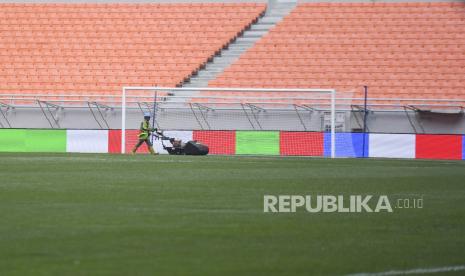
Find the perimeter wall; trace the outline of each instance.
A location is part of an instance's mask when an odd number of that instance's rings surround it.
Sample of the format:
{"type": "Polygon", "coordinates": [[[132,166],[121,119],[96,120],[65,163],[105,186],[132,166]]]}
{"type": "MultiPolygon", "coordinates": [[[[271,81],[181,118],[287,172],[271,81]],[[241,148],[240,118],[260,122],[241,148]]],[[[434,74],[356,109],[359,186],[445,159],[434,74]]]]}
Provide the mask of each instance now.
{"type": "MultiPolygon", "coordinates": [[[[193,131],[164,131],[165,136],[179,138],[184,141],[196,140],[209,146],[210,154],[231,155],[265,155],[330,157],[330,133],[319,132],[289,131],[217,131],[195,130],[193,131]]],[[[465,160],[465,135],[445,134],[408,134],[360,133],[338,132],[336,136],[336,157],[371,157],[394,158],[440,159],[465,160]]],[[[40,129],[0,129],[0,152],[33,152],[112,153],[116,154],[121,153],[121,130],[62,130],[40,129]]],[[[126,130],[126,152],[130,150],[137,141],[137,130],[126,130]]],[[[160,140],[154,140],[155,147],[161,154],[166,154],[162,147],[160,140]]],[[[147,153],[146,147],[142,146],[138,152],[147,153]]]]}

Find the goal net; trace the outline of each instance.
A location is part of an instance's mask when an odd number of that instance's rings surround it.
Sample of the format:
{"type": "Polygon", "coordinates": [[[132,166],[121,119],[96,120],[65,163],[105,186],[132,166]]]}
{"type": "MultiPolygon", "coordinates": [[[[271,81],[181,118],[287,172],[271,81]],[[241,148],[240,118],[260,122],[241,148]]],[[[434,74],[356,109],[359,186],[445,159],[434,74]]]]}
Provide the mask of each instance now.
{"type": "MultiPolygon", "coordinates": [[[[153,87],[124,87],[122,91],[121,152],[127,154],[138,140],[137,134],[144,114],[150,114],[152,119],[150,123],[156,128],[164,131],[165,135],[185,140],[196,139],[208,144],[215,144],[214,147],[233,147],[236,154],[258,154],[307,155],[335,157],[336,147],[336,131],[344,131],[345,114],[336,112],[337,106],[342,104],[336,102],[336,91],[332,89],[268,89],[246,88],[175,88],[153,87]],[[235,136],[232,142],[221,145],[231,132],[235,136]]],[[[161,141],[154,139],[155,148],[163,152],[161,141]]],[[[144,151],[145,145],[140,148],[144,151]]]]}

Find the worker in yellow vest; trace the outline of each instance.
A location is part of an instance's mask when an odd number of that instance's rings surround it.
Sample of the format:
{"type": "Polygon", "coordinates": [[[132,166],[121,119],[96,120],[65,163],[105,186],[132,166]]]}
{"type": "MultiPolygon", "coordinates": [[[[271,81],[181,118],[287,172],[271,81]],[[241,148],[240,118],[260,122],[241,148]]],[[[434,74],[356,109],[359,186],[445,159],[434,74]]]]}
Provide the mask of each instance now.
{"type": "Polygon", "coordinates": [[[150,140],[151,131],[152,132],[157,130],[150,127],[150,118],[151,118],[150,114],[144,114],[144,121],[141,123],[140,130],[138,137],[139,140],[135,147],[133,148],[132,153],[135,154],[138,148],[145,142],[147,146],[148,149],[152,155],[154,155],[158,154],[153,148],[153,146],[150,140]]]}

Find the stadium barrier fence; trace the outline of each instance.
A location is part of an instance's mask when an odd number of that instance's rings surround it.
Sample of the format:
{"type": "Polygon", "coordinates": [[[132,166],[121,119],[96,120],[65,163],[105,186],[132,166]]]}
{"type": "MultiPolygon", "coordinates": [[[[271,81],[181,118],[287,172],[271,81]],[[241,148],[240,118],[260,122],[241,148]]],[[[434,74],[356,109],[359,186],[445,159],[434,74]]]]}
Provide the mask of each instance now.
{"type": "MultiPolygon", "coordinates": [[[[323,132],[287,131],[233,131],[199,130],[183,131],[166,131],[165,135],[179,138],[185,141],[194,139],[210,146],[210,154],[223,155],[257,155],[330,157],[331,134],[323,132]],[[305,143],[301,142],[310,139],[314,143],[305,143]]],[[[435,159],[458,160],[465,160],[465,135],[447,134],[411,134],[361,133],[337,132],[335,139],[336,157],[357,158],[363,157],[386,158],[435,159]]],[[[121,130],[69,130],[35,129],[0,129],[0,152],[40,152],[83,153],[121,153],[121,130]]],[[[126,130],[127,139],[126,146],[131,148],[137,141],[137,130],[126,130]]],[[[155,140],[155,147],[161,154],[166,154],[159,140],[155,140]]],[[[140,153],[147,153],[146,147],[140,147],[140,153]]]]}

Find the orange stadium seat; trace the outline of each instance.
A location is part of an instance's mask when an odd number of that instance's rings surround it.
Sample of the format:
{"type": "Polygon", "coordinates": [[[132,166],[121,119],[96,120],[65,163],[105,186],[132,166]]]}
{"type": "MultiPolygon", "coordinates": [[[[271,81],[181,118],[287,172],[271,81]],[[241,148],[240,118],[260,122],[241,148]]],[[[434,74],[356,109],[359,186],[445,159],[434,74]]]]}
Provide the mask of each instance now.
{"type": "Polygon", "coordinates": [[[214,55],[261,15],[265,12],[266,5],[253,3],[189,3],[167,4],[152,3],[148,4],[123,3],[101,4],[56,3],[52,4],[23,4],[1,3],[0,8],[0,75],[1,79],[0,94],[11,93],[20,94],[25,92],[38,94],[44,91],[65,94],[84,94],[101,93],[118,95],[123,84],[127,86],[155,85],[176,87],[194,73],[214,55]]]}
{"type": "Polygon", "coordinates": [[[454,3],[299,3],[293,11],[216,79],[210,82],[209,86],[218,86],[274,87],[278,84],[282,87],[325,87],[342,88],[355,91],[362,91],[362,85],[370,85],[370,97],[413,98],[465,98],[465,2],[454,3]]]}

